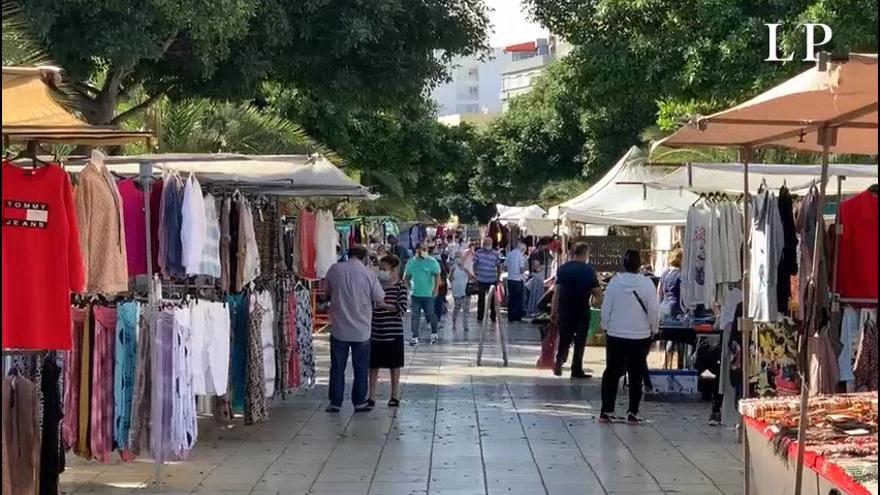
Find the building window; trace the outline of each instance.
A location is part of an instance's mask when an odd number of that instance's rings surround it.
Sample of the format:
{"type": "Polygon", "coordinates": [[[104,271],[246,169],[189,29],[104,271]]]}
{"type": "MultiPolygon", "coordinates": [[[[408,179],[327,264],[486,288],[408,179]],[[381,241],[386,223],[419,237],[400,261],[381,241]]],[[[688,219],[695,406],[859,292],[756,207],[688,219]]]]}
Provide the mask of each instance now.
{"type": "Polygon", "coordinates": [[[469,113],[478,113],[480,110],[479,104],[465,104],[463,105],[458,105],[457,107],[458,113],[464,114],[469,113]]]}
{"type": "Polygon", "coordinates": [[[467,74],[468,78],[471,80],[478,80],[479,78],[479,68],[475,67],[473,67],[468,69],[467,74]]]}
{"type": "Polygon", "coordinates": [[[468,92],[469,96],[474,97],[478,97],[479,95],[479,90],[478,86],[471,86],[468,88],[468,92]]]}

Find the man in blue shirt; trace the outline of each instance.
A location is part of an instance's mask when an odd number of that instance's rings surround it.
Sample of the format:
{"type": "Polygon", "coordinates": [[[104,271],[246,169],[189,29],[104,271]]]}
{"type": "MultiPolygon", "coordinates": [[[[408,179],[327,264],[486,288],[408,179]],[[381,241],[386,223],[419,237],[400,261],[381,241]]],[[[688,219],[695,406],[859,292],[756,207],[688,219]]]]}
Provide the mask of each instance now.
{"type": "MultiPolygon", "coordinates": [[[[478,323],[482,324],[485,314],[486,296],[490,288],[498,283],[500,274],[500,255],[497,251],[493,249],[493,243],[492,239],[487,237],[483,240],[482,247],[476,251],[474,258],[474,271],[478,286],[477,317],[478,323]]],[[[493,324],[497,318],[495,305],[490,302],[490,317],[493,324]]]]}

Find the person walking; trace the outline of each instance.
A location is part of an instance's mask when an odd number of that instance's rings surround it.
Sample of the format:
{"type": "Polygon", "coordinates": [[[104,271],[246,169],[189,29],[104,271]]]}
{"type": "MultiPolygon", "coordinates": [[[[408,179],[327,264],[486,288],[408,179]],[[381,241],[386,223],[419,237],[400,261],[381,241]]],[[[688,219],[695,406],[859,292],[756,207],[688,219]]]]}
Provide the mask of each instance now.
{"type": "Polygon", "coordinates": [[[372,332],[370,342],[370,387],[368,403],[374,408],[380,369],[389,369],[391,380],[391,396],[387,407],[397,407],[400,403],[400,391],[399,387],[401,370],[404,365],[404,341],[403,318],[407,310],[408,291],[405,284],[400,277],[400,261],[395,255],[387,255],[380,259],[377,276],[385,293],[385,304],[392,309],[374,308],[372,318],[372,332]]]}
{"type": "Polygon", "coordinates": [[[347,261],[338,262],[330,267],[324,281],[327,294],[330,302],[328,312],[331,324],[331,360],[327,412],[339,412],[342,406],[345,384],[345,371],[350,350],[354,375],[351,393],[351,399],[356,412],[365,412],[371,409],[367,400],[372,316],[374,305],[384,309],[393,309],[384,303],[385,295],[375,272],[366,266],[367,250],[363,245],[354,245],[348,250],[349,257],[347,261]]]}
{"type": "Polygon", "coordinates": [[[590,302],[595,306],[601,305],[603,295],[596,271],[589,263],[589,248],[586,244],[578,243],[573,247],[573,259],[564,264],[558,269],[551,304],[551,321],[557,325],[559,330],[559,343],[553,373],[561,377],[563,365],[567,361],[569,349],[574,346],[571,369],[571,379],[586,379],[592,377],[583,371],[583,358],[590,322],[590,302]]]}
{"type": "MultiPolygon", "coordinates": [[[[482,324],[484,322],[486,299],[489,289],[497,284],[499,280],[501,267],[500,262],[500,255],[497,251],[493,249],[493,240],[488,237],[483,240],[482,247],[475,252],[474,257],[474,269],[476,280],[478,284],[477,319],[478,323],[482,324]]],[[[495,304],[490,302],[490,318],[493,324],[497,318],[495,304]]]]}
{"type": "Polygon", "coordinates": [[[400,261],[401,267],[405,267],[411,257],[410,252],[407,248],[400,244],[398,237],[392,235],[388,235],[387,239],[389,246],[389,253],[397,257],[400,261]]]}
{"type": "Polygon", "coordinates": [[[412,337],[409,345],[414,346],[419,344],[419,331],[421,315],[423,312],[431,325],[431,344],[439,341],[437,314],[435,310],[435,300],[439,291],[441,268],[439,262],[429,254],[429,247],[423,243],[417,249],[416,256],[407,263],[404,273],[404,280],[410,284],[411,292],[411,321],[412,337]]]}
{"type": "Polygon", "coordinates": [[[470,308],[470,295],[468,295],[468,284],[473,276],[464,268],[463,255],[460,251],[456,256],[449,275],[450,285],[454,301],[452,320],[452,329],[454,333],[457,329],[459,314],[462,314],[462,327],[464,332],[469,332],[468,319],[470,308]]]}
{"type": "Polygon", "coordinates": [[[525,312],[523,297],[524,299],[525,287],[523,278],[527,260],[525,255],[527,247],[524,241],[519,241],[514,249],[509,252],[505,261],[505,267],[507,271],[508,322],[521,322],[525,312]]]}
{"type": "Polygon", "coordinates": [[[599,418],[599,422],[608,423],[618,420],[614,414],[619,379],[626,373],[629,377],[629,404],[626,417],[627,424],[636,425],[644,421],[639,414],[639,408],[642,397],[642,384],[646,366],[646,360],[653,337],[659,330],[659,305],[654,295],[656,290],[651,280],[639,274],[640,258],[638,251],[628,250],[624,255],[623,263],[625,271],[616,275],[607,286],[602,307],[602,325],[606,334],[606,368],[603,374],[601,388],[602,403],[599,418]]]}

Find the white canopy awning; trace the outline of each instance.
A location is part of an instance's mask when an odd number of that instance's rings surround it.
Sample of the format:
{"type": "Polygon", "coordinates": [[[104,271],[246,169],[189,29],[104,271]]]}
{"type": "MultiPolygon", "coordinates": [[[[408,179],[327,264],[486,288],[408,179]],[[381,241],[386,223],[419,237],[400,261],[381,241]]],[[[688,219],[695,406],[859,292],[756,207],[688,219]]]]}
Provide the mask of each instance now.
{"type": "MultiPolygon", "coordinates": [[[[743,193],[743,179],[744,165],[740,163],[693,163],[677,169],[649,183],[650,188],[673,189],[683,188],[699,193],[721,192],[739,194],[743,193]]],[[[809,188],[812,182],[819,179],[821,172],[821,165],[763,164],[749,164],[750,192],[755,193],[762,183],[774,190],[786,185],[793,193],[802,192],[809,188]]],[[[836,191],[836,181],[838,176],[845,177],[842,187],[842,194],[852,194],[866,190],[869,186],[878,182],[878,165],[860,165],[830,164],[829,169],[829,191],[836,191]]]]}
{"type": "Polygon", "coordinates": [[[648,183],[656,182],[681,166],[667,167],[647,166],[645,157],[637,147],[632,147],[610,171],[584,193],[551,209],[553,213],[563,220],[598,225],[634,225],[638,226],[661,225],[682,225],[686,223],[688,209],[698,196],[687,190],[660,189],[648,187],[648,183]]]}
{"type": "Polygon", "coordinates": [[[501,204],[496,204],[497,218],[500,221],[511,224],[518,224],[520,220],[531,219],[540,219],[546,217],[546,211],[538,205],[518,206],[508,206],[501,204]]]}
{"type": "MultiPolygon", "coordinates": [[[[190,154],[156,154],[150,155],[106,157],[105,163],[110,170],[124,176],[138,175],[141,163],[151,163],[156,174],[161,175],[168,172],[183,174],[194,173],[202,184],[241,188],[242,190],[255,189],[267,195],[306,197],[346,197],[354,199],[377,199],[376,195],[344,174],[340,169],[321,156],[291,155],[190,154]]],[[[67,168],[76,172],[84,166],[85,162],[81,161],[67,168]]]]}

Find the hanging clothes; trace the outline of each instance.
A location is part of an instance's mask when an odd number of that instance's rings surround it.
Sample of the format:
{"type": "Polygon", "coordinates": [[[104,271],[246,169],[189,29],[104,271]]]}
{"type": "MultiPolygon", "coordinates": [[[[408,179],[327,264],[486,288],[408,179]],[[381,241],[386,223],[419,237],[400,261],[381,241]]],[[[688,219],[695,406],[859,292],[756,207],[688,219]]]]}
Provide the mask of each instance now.
{"type": "Polygon", "coordinates": [[[227,305],[231,325],[232,343],[230,373],[231,380],[229,387],[231,397],[230,404],[232,411],[238,413],[243,412],[247,387],[248,337],[249,315],[249,304],[246,298],[246,294],[236,294],[227,296],[227,305]]]}
{"type": "Polygon", "coordinates": [[[700,305],[710,307],[715,299],[715,286],[716,282],[713,261],[713,248],[717,247],[718,243],[713,241],[716,237],[716,231],[713,227],[715,215],[711,207],[704,204],[699,204],[690,207],[687,218],[683,263],[681,274],[681,296],[684,304],[689,308],[693,309],[700,305]]]}
{"type": "Polygon", "coordinates": [[[266,313],[257,294],[250,292],[249,297],[250,311],[247,344],[247,378],[244,412],[244,424],[254,424],[268,421],[268,411],[265,393],[265,374],[263,356],[261,330],[262,320],[266,313]]]}
{"type": "Polygon", "coordinates": [[[2,169],[3,226],[2,231],[2,348],[29,350],[70,350],[72,343],[70,324],[70,292],[81,292],[84,286],[84,268],[74,204],[69,178],[61,167],[49,165],[30,172],[3,161],[2,169]]]}
{"type": "Polygon", "coordinates": [[[876,194],[865,191],[841,203],[839,211],[839,221],[840,229],[837,268],[837,287],[839,296],[849,298],[867,298],[876,299],[878,295],[878,198],[876,194]]]}
{"type": "Polygon", "coordinates": [[[220,232],[219,257],[221,269],[220,284],[220,288],[225,291],[229,291],[234,282],[236,272],[231,265],[232,253],[237,251],[233,249],[232,240],[233,240],[231,227],[232,223],[232,200],[229,196],[222,200],[222,205],[220,215],[220,232]]]}
{"type": "Polygon", "coordinates": [[[64,394],[63,398],[65,415],[62,426],[62,439],[65,446],[74,450],[77,454],[82,455],[82,450],[78,443],[79,433],[79,412],[82,364],[89,353],[86,349],[84,353],[83,345],[89,339],[83,334],[89,330],[86,321],[88,314],[88,309],[74,308],[71,313],[73,322],[73,344],[70,351],[64,354],[64,394]]]}
{"type": "Polygon", "coordinates": [[[117,449],[125,452],[128,448],[129,433],[132,417],[132,405],[135,382],[137,358],[137,340],[141,308],[138,302],[127,302],[119,305],[117,310],[114,377],[114,419],[113,438],[117,449]]]}
{"type": "Polygon", "coordinates": [[[42,370],[42,379],[40,384],[43,400],[43,414],[39,466],[39,495],[59,495],[59,475],[64,469],[65,457],[59,434],[60,430],[59,426],[64,416],[59,388],[62,371],[54,356],[50,356],[44,359],[42,370]]]}
{"type": "Polygon", "coordinates": [[[170,428],[171,451],[178,460],[186,460],[197,440],[197,418],[195,408],[195,395],[193,391],[193,382],[191,332],[191,322],[192,318],[189,306],[173,309],[172,344],[172,379],[172,404],[170,428]]]}
{"type": "Polygon", "coordinates": [[[186,275],[191,276],[201,274],[201,269],[202,254],[206,243],[207,223],[204,197],[199,183],[194,174],[190,174],[185,184],[184,190],[183,201],[181,208],[181,232],[182,260],[186,275]]]}
{"type": "Polygon", "coordinates": [[[147,311],[143,310],[139,313],[138,324],[138,333],[135,382],[132,396],[131,417],[128,440],[128,451],[130,455],[135,456],[140,455],[142,449],[150,446],[150,430],[153,394],[152,389],[153,384],[152,349],[152,336],[150,330],[150,323],[147,311]]]}
{"type": "Polygon", "coordinates": [[[264,396],[269,399],[275,395],[276,365],[275,331],[276,321],[276,311],[272,292],[268,290],[261,290],[256,296],[263,313],[260,323],[261,351],[263,363],[264,381],[264,396]]]}
{"type": "Polygon", "coordinates": [[[150,454],[156,462],[168,462],[174,459],[172,437],[172,421],[174,398],[174,359],[173,355],[174,337],[174,314],[172,309],[162,309],[158,314],[155,323],[155,331],[152,341],[151,363],[150,367],[153,372],[151,386],[149,436],[150,454]]]}
{"type": "Polygon", "coordinates": [[[316,268],[316,218],[315,214],[303,208],[299,213],[296,225],[296,233],[298,250],[294,248],[294,252],[298,252],[299,256],[298,273],[300,277],[310,280],[317,279],[316,268]]]}
{"type": "Polygon", "coordinates": [[[878,391],[878,347],[876,321],[876,314],[870,317],[866,318],[863,327],[861,339],[859,343],[854,370],[855,382],[855,391],[878,391]]]}
{"type": "Polygon", "coordinates": [[[751,317],[757,322],[777,322],[780,317],[777,299],[778,269],[782,254],[784,239],[783,227],[777,197],[770,191],[766,189],[755,194],[751,229],[752,235],[749,294],[750,300],[749,308],[751,317]]]}
{"type": "Polygon", "coordinates": [[[75,201],[80,243],[85,271],[86,290],[91,293],[113,294],[127,291],[129,281],[122,199],[119,194],[115,180],[101,161],[91,159],[80,173],[75,201]]]}
{"type": "Polygon", "coordinates": [[[238,233],[239,237],[237,245],[237,261],[236,290],[241,291],[248,284],[260,275],[260,261],[259,254],[254,227],[254,222],[252,206],[244,197],[239,199],[238,206],[239,215],[238,220],[239,224],[238,233]]]}
{"type": "Polygon", "coordinates": [[[786,321],[779,322],[756,322],[755,329],[757,336],[756,351],[748,353],[757,360],[750,365],[751,375],[750,382],[758,396],[762,397],[791,394],[796,394],[800,391],[798,367],[798,351],[797,332],[793,325],[786,321]]]}
{"type": "Polygon", "coordinates": [[[199,301],[190,305],[192,344],[193,393],[197,395],[223,395],[227,394],[230,357],[230,333],[231,325],[229,312],[223,303],[204,301],[199,301]]]}
{"type": "Polygon", "coordinates": [[[217,279],[222,278],[222,267],[220,251],[221,235],[221,231],[220,222],[218,217],[215,198],[210,194],[206,194],[204,198],[204,213],[206,226],[204,247],[203,248],[199,265],[198,273],[217,279]]]}
{"type": "Polygon", "coordinates": [[[117,308],[95,305],[93,309],[94,321],[94,346],[91,377],[91,413],[89,433],[91,451],[95,459],[104,463],[110,462],[110,458],[113,446],[114,399],[113,395],[115,351],[117,319],[117,308]]]}
{"type": "MultiPolygon", "coordinates": [[[[146,214],[144,208],[144,192],[139,179],[125,179],[118,182],[117,186],[122,202],[123,215],[124,221],[128,276],[133,277],[147,273],[146,235],[146,214]]],[[[153,231],[158,229],[160,212],[159,207],[161,196],[161,181],[157,181],[151,185],[150,198],[151,227],[150,231],[151,239],[152,261],[154,270],[158,270],[158,237],[153,231]]]]}
{"type": "Polygon", "coordinates": [[[793,198],[786,186],[782,186],[779,192],[778,205],[783,235],[783,246],[777,272],[777,306],[780,314],[787,314],[790,308],[791,290],[791,277],[796,276],[798,272],[797,252],[798,246],[797,230],[794,218],[794,207],[793,198]]]}
{"type": "Polygon", "coordinates": [[[859,312],[850,306],[845,306],[841,322],[841,329],[839,338],[841,349],[838,358],[839,380],[843,382],[852,382],[856,379],[853,371],[856,359],[856,354],[862,333],[862,328],[859,324],[859,312]]]}
{"type": "Polygon", "coordinates": [[[3,495],[37,494],[39,466],[39,446],[40,432],[36,412],[39,402],[34,383],[21,376],[8,378],[4,376],[2,386],[2,404],[4,408],[2,415],[2,449],[3,456],[2,489],[3,495]]]}
{"type": "Polygon", "coordinates": [[[296,319],[297,347],[299,358],[300,386],[306,389],[312,388],[316,382],[316,367],[312,340],[313,324],[313,317],[311,303],[311,295],[309,289],[304,286],[299,286],[296,290],[296,319]]]}
{"type": "Polygon", "coordinates": [[[315,232],[316,230],[315,245],[315,267],[317,278],[324,278],[332,265],[336,263],[337,259],[337,248],[338,238],[336,233],[334,220],[331,212],[322,210],[317,213],[315,232]]]}
{"type": "Polygon", "coordinates": [[[277,235],[278,225],[276,209],[273,204],[267,203],[258,207],[254,217],[254,224],[256,243],[258,249],[260,264],[260,272],[266,274],[272,273],[277,269],[278,258],[277,235]]]}
{"type": "Polygon", "coordinates": [[[182,208],[185,192],[183,183],[177,174],[172,173],[166,176],[162,189],[162,194],[160,202],[161,218],[159,229],[159,258],[162,275],[173,278],[183,278],[185,273],[181,232],[182,226],[182,208]]]}

